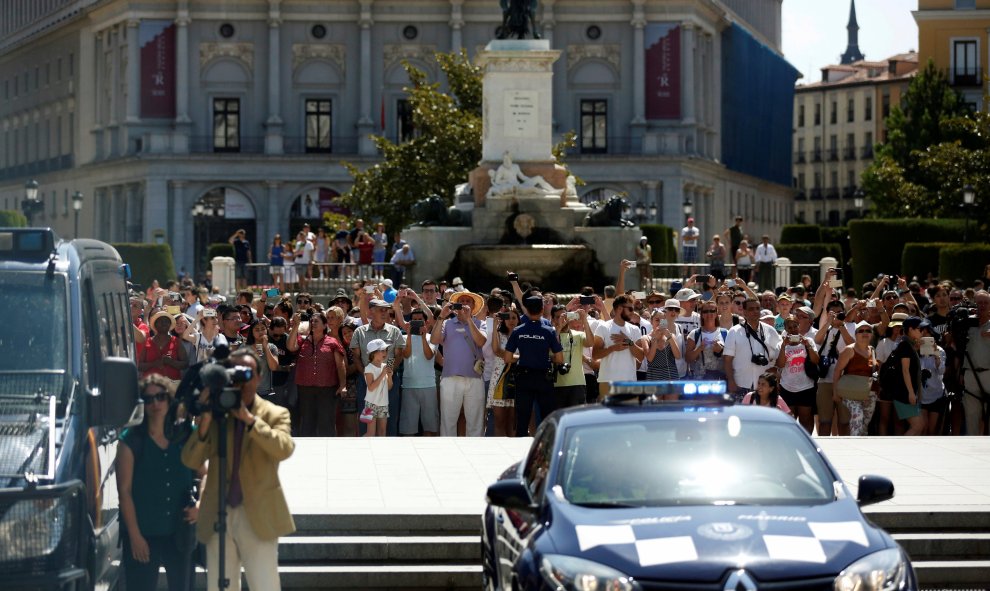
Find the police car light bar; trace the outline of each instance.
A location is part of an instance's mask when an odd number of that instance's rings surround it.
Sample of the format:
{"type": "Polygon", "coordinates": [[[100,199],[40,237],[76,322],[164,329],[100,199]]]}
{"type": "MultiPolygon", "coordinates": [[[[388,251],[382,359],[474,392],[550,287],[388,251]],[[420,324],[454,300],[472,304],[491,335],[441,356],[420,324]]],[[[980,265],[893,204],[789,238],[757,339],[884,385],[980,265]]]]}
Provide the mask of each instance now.
{"type": "Polygon", "coordinates": [[[640,404],[649,403],[665,403],[676,402],[696,404],[701,403],[732,404],[733,399],[727,392],[727,387],[725,381],[703,381],[679,380],[677,381],[633,381],[615,382],[611,384],[610,392],[603,401],[606,406],[621,404],[637,400],[640,404]],[[678,401],[663,401],[662,397],[668,395],[678,395],[678,401]]]}

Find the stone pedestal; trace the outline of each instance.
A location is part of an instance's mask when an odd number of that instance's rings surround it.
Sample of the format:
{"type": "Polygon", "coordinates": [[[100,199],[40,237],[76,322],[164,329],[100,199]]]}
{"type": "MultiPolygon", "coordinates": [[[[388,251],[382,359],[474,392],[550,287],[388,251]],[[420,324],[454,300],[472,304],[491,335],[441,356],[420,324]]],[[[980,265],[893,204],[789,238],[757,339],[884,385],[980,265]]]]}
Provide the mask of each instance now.
{"type": "Polygon", "coordinates": [[[509,151],[517,163],[538,162],[553,162],[552,150],[552,67],[561,52],[551,49],[548,40],[494,40],[478,55],[477,62],[484,72],[483,87],[483,162],[500,162],[504,152],[509,151]]]}

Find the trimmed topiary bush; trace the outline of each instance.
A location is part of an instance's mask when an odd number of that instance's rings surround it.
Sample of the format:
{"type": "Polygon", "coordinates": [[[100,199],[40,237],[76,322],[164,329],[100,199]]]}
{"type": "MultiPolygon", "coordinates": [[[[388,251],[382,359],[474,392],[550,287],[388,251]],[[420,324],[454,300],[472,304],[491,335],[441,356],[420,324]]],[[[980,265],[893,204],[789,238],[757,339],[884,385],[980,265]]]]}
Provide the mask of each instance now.
{"type": "Polygon", "coordinates": [[[929,273],[938,274],[940,253],[943,247],[954,245],[954,243],[944,242],[935,242],[915,243],[911,242],[904,245],[901,262],[901,274],[909,278],[916,276],[922,281],[929,273]]]}
{"type": "Polygon", "coordinates": [[[132,282],[147,288],[153,279],[157,279],[161,285],[168,280],[177,278],[171,251],[169,244],[119,243],[111,245],[117,250],[124,262],[130,265],[132,274],[132,282]]]}
{"type": "Polygon", "coordinates": [[[639,226],[643,236],[647,237],[652,250],[652,259],[654,263],[676,263],[678,259],[678,254],[675,245],[675,230],[665,225],[657,224],[644,224],[639,226]]]}
{"type": "Polygon", "coordinates": [[[811,224],[791,224],[783,226],[780,239],[779,244],[815,244],[828,241],[823,239],[823,230],[820,226],[811,224]]]}
{"type": "Polygon", "coordinates": [[[234,258],[234,249],[232,244],[225,242],[223,243],[213,243],[208,246],[206,262],[208,264],[216,257],[227,257],[234,258]]]}
{"type": "MultiPolygon", "coordinates": [[[[832,257],[841,262],[841,247],[837,244],[819,243],[811,244],[783,244],[776,247],[778,256],[790,259],[791,263],[813,265],[817,266],[820,260],[825,257],[832,257]]],[[[795,285],[800,281],[801,275],[808,274],[812,275],[813,284],[817,284],[820,279],[817,267],[801,267],[792,269],[790,277],[790,285],[795,285]]]]}
{"type": "Polygon", "coordinates": [[[965,286],[970,286],[973,280],[984,276],[984,269],[990,262],[990,244],[983,243],[981,244],[953,244],[944,246],[940,251],[938,272],[940,278],[954,280],[961,279],[965,286]]]}
{"type": "Polygon", "coordinates": [[[21,212],[14,210],[0,210],[0,227],[27,227],[27,219],[21,212]]]}
{"type": "Polygon", "coordinates": [[[904,245],[908,242],[960,242],[963,235],[965,220],[949,219],[894,219],[870,220],[852,220],[849,225],[852,256],[852,264],[854,273],[853,286],[858,287],[881,273],[900,273],[904,245]]]}

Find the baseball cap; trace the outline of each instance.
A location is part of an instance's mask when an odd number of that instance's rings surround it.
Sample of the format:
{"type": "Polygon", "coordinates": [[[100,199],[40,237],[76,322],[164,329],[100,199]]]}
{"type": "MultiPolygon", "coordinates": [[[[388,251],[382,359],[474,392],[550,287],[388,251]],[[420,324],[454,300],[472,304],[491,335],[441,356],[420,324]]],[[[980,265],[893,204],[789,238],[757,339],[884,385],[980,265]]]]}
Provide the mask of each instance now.
{"type": "Polygon", "coordinates": [[[391,307],[389,303],[381,299],[372,299],[369,303],[370,307],[376,307],[387,308],[391,307]]]}
{"type": "Polygon", "coordinates": [[[387,345],[385,341],[381,339],[373,339],[367,344],[368,354],[387,349],[387,345]]]}
{"type": "MultiPolygon", "coordinates": [[[[903,320],[902,325],[904,330],[911,328],[916,328],[921,329],[926,321],[919,317],[915,316],[911,316],[903,320]]],[[[930,326],[930,322],[928,325],[930,326]]]]}
{"type": "Polygon", "coordinates": [[[463,285],[463,280],[459,277],[455,277],[450,284],[454,286],[463,285]]]}
{"type": "Polygon", "coordinates": [[[676,292],[675,298],[681,302],[688,301],[695,299],[700,297],[700,295],[690,288],[683,288],[676,292]]]}
{"type": "Polygon", "coordinates": [[[760,317],[761,321],[762,319],[775,318],[774,313],[767,309],[762,309],[760,313],[760,317]]]}
{"type": "Polygon", "coordinates": [[[664,308],[674,308],[681,309],[682,307],[679,300],[674,298],[670,298],[665,301],[664,308]]]}
{"type": "Polygon", "coordinates": [[[891,315],[890,323],[889,321],[888,326],[894,327],[895,326],[901,326],[903,323],[911,318],[908,314],[904,313],[895,313],[891,315]]]}
{"type": "Polygon", "coordinates": [[[390,288],[392,288],[393,287],[393,283],[392,279],[383,279],[382,284],[390,288]]]}

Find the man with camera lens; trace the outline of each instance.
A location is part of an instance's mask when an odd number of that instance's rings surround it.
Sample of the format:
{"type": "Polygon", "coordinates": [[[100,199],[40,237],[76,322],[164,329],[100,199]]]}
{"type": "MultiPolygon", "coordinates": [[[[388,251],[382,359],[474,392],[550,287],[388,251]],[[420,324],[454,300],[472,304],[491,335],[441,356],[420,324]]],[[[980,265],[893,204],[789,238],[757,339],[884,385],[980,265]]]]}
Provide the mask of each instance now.
{"type": "Polygon", "coordinates": [[[462,303],[446,302],[441,310],[440,317],[432,328],[430,340],[433,345],[443,345],[443,366],[440,382],[440,436],[457,436],[457,421],[462,408],[465,416],[465,435],[471,437],[483,436],[485,407],[485,395],[483,379],[483,348],[487,341],[480,322],[472,317],[472,308],[462,303]]]}
{"type": "Polygon", "coordinates": [[[523,302],[523,307],[530,322],[520,324],[509,337],[504,348],[503,359],[507,365],[512,362],[517,350],[520,355],[515,367],[516,385],[515,403],[516,429],[515,434],[518,438],[527,436],[532,409],[534,401],[539,406],[539,417],[546,417],[557,408],[554,390],[555,375],[564,362],[562,346],[553,327],[542,323],[544,299],[540,293],[531,293],[523,302]]]}
{"type": "Polygon", "coordinates": [[[743,305],[744,322],[729,329],[723,353],[728,390],[739,402],[747,392],[754,390],[759,376],[766,371],[775,371],[770,360],[777,359],[783,339],[773,328],[760,322],[761,305],[758,299],[748,298],[743,305]]]}
{"type": "MultiPolygon", "coordinates": [[[[227,421],[228,476],[225,482],[226,499],[218,499],[220,478],[219,427],[209,409],[198,417],[196,427],[182,451],[182,462],[194,471],[208,461],[207,483],[201,499],[196,538],[207,547],[208,590],[218,590],[219,538],[215,533],[220,501],[227,504],[224,570],[232,591],[240,590],[240,572],[243,565],[250,589],[279,590],[278,559],[278,538],[295,532],[295,526],[282,491],[278,475],[279,463],[289,458],[294,450],[289,411],[256,395],[260,378],[259,361],[251,349],[243,348],[230,353],[229,363],[251,369],[251,378],[233,387],[239,389],[240,405],[219,420],[227,421]]],[[[220,395],[204,388],[199,403],[209,408],[213,397],[220,395]]]]}

